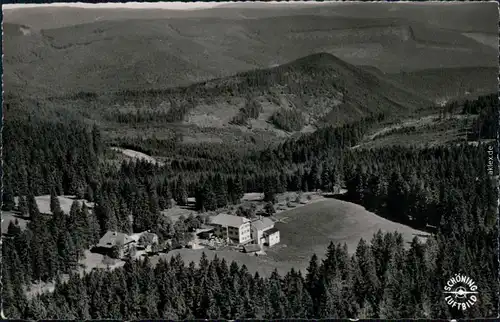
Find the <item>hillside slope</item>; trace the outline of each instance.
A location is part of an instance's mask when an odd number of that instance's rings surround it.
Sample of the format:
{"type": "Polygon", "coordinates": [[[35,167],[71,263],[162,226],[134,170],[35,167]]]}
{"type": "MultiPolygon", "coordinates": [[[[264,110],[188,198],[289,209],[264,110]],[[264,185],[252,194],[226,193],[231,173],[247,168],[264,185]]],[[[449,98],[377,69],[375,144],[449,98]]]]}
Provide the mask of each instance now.
{"type": "Polygon", "coordinates": [[[155,129],[162,131],[174,129],[184,135],[201,132],[205,135],[212,134],[220,139],[227,133],[231,133],[230,140],[237,136],[257,136],[264,140],[269,137],[281,137],[302,131],[312,131],[323,124],[341,124],[379,113],[397,114],[432,105],[431,102],[420,96],[388,82],[374,74],[365,71],[326,53],[320,53],[301,58],[290,63],[268,69],[254,70],[185,87],[161,90],[125,91],[104,94],[94,93],[82,93],[76,96],[55,97],[44,103],[46,110],[57,111],[61,115],[78,113],[88,119],[104,122],[111,132],[122,131],[139,131],[142,135],[155,133],[155,129]]]}
{"type": "Polygon", "coordinates": [[[428,69],[410,72],[392,73],[385,73],[371,66],[359,66],[368,72],[376,75],[381,78],[385,79],[393,85],[400,86],[408,90],[418,93],[439,105],[446,102],[455,100],[470,99],[497,91],[497,87],[498,67],[474,67],[454,68],[428,69]]]}

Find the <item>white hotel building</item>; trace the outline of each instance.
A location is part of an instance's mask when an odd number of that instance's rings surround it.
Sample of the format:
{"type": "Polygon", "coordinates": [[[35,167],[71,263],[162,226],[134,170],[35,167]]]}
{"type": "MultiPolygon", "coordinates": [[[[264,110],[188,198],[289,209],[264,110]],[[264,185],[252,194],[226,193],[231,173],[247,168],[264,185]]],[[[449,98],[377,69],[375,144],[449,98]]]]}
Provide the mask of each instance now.
{"type": "Polygon", "coordinates": [[[217,236],[221,238],[227,238],[234,242],[238,244],[244,244],[249,242],[252,240],[251,235],[251,231],[250,220],[246,218],[242,217],[224,214],[219,214],[219,215],[212,217],[210,225],[215,228],[214,233],[217,236]]]}

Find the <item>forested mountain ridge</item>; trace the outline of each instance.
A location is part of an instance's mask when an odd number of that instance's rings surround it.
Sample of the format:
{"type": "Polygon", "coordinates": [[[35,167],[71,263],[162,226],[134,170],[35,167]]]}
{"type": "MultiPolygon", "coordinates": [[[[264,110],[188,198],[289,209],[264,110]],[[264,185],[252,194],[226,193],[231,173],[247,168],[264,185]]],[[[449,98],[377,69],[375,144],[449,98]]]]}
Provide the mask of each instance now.
{"type": "Polygon", "coordinates": [[[249,119],[259,119],[259,113],[269,114],[281,110],[294,110],[302,114],[303,122],[313,125],[322,122],[333,122],[339,124],[359,119],[365,116],[382,112],[395,113],[402,110],[432,105],[430,101],[416,94],[390,84],[376,75],[368,73],[329,54],[321,53],[304,57],[289,63],[268,69],[262,69],[239,73],[234,76],[217,79],[170,91],[147,91],[137,92],[127,91],[117,95],[125,101],[137,104],[150,100],[154,103],[156,97],[164,95],[174,102],[166,102],[172,106],[168,112],[172,121],[185,120],[187,115],[187,122],[198,123],[188,117],[203,114],[214,115],[227,124],[217,113],[229,113],[234,117],[245,116],[249,119]],[[225,106],[226,101],[237,102],[232,109],[225,106]],[[249,111],[248,103],[255,105],[255,111],[249,111]],[[173,104],[181,107],[176,109],[173,104]],[[217,111],[213,110],[217,105],[217,111]],[[185,116],[181,112],[187,112],[185,116]],[[176,111],[179,115],[175,116],[176,111]]]}
{"type": "Polygon", "coordinates": [[[376,75],[365,71],[326,53],[307,56],[284,65],[266,69],[249,71],[232,76],[208,81],[185,87],[161,90],[125,91],[105,94],[89,93],[80,93],[72,96],[54,97],[46,101],[22,103],[16,103],[16,98],[12,97],[8,112],[19,109],[45,111],[49,116],[69,115],[101,123],[106,132],[117,133],[129,132],[130,136],[145,135],[144,128],[161,136],[175,131],[185,136],[191,132],[213,132],[215,137],[223,137],[223,133],[231,133],[232,137],[249,136],[278,139],[301,130],[312,131],[324,125],[339,125],[382,113],[393,115],[403,114],[416,109],[432,106],[433,103],[418,95],[388,82],[376,75]]]}

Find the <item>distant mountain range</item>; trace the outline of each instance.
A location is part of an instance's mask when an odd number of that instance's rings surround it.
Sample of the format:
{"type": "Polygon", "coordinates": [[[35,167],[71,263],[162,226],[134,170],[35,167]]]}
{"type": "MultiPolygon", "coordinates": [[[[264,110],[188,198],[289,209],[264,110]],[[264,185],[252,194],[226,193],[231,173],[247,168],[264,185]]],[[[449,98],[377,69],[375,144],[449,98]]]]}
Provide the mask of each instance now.
{"type": "Polygon", "coordinates": [[[218,18],[236,20],[299,15],[313,15],[328,16],[338,18],[344,17],[359,18],[398,18],[421,23],[440,29],[448,29],[463,32],[471,32],[494,33],[490,26],[498,20],[497,4],[493,2],[488,4],[469,2],[448,4],[415,2],[411,3],[371,3],[337,2],[309,3],[305,5],[291,2],[285,3],[240,2],[221,4],[209,9],[174,10],[168,9],[87,8],[68,7],[43,7],[16,9],[3,9],[5,23],[23,24],[37,30],[46,29],[51,29],[95,22],[100,20],[161,19],[184,18],[218,18]]]}
{"type": "Polygon", "coordinates": [[[351,64],[372,66],[386,73],[411,72],[429,69],[487,67],[497,68],[497,30],[487,30],[491,14],[484,14],[485,6],[464,6],[481,12],[483,20],[470,17],[460,22],[455,29],[450,29],[451,18],[461,17],[465,11],[458,6],[449,7],[450,15],[444,10],[440,20],[425,7],[411,7],[422,14],[412,16],[405,6],[392,6],[364,4],[360,7],[349,5],[276,8],[272,9],[233,7],[183,11],[172,10],[89,9],[73,8],[38,8],[4,11],[4,74],[5,90],[10,93],[40,97],[82,91],[88,92],[149,89],[184,86],[197,82],[218,78],[253,69],[280,65],[311,54],[321,52],[330,53],[351,64]],[[365,6],[377,7],[378,13],[366,13],[365,6]]]}

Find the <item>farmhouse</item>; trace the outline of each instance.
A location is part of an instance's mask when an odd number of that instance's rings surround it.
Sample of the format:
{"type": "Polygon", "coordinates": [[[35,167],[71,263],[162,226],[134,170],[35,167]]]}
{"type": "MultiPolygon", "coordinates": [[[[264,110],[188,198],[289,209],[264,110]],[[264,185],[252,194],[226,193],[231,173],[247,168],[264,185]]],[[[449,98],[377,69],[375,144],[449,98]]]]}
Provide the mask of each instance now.
{"type": "Polygon", "coordinates": [[[123,233],[112,231],[108,231],[99,241],[99,242],[96,246],[96,251],[110,256],[116,258],[121,258],[125,256],[129,252],[131,248],[136,242],[134,239],[123,233]]]}
{"type": "Polygon", "coordinates": [[[261,217],[260,218],[251,222],[252,238],[254,242],[260,245],[264,244],[270,247],[278,243],[280,239],[279,230],[274,227],[274,223],[270,218],[261,217]]]}
{"type": "Polygon", "coordinates": [[[214,235],[218,237],[223,238],[238,244],[244,244],[250,242],[252,238],[251,237],[250,220],[246,218],[242,217],[225,214],[222,213],[218,215],[211,218],[211,224],[214,228],[214,235]]]}
{"type": "Polygon", "coordinates": [[[197,229],[195,233],[196,233],[197,237],[203,239],[207,239],[211,238],[214,232],[215,228],[211,226],[206,225],[202,225],[199,229],[197,229]]]}

